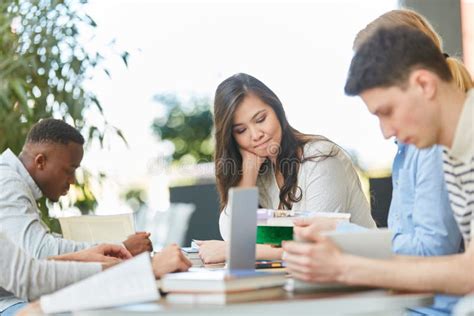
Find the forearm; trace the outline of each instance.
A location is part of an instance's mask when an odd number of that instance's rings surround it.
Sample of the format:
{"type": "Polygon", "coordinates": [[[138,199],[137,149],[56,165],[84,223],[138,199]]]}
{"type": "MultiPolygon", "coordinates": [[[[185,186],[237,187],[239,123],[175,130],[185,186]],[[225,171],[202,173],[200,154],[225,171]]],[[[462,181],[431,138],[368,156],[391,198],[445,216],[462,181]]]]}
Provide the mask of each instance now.
{"type": "Polygon", "coordinates": [[[252,187],[256,185],[258,174],[258,170],[254,170],[253,168],[246,168],[248,169],[244,169],[243,172],[241,179],[238,184],[238,187],[252,187]]]}
{"type": "Polygon", "coordinates": [[[464,254],[432,258],[412,257],[398,257],[394,260],[377,260],[346,255],[344,261],[344,265],[341,269],[341,273],[338,281],[349,284],[382,287],[416,291],[432,291],[453,294],[465,294],[474,289],[474,262],[471,257],[464,254]]]}
{"type": "Polygon", "coordinates": [[[101,264],[91,263],[79,263],[51,262],[35,259],[27,255],[17,247],[7,240],[0,240],[2,252],[0,282],[0,286],[13,293],[18,297],[29,300],[35,299],[44,294],[50,293],[77,281],[85,278],[102,270],[101,264]]]}

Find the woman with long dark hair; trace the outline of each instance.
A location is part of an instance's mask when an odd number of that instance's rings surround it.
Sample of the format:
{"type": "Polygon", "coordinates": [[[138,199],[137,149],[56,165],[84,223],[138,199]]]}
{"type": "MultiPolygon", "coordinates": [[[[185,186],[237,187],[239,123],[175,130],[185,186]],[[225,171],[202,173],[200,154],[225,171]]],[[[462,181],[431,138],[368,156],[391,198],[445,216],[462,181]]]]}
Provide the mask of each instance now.
{"type": "MultiPolygon", "coordinates": [[[[226,208],[229,188],[258,186],[259,192],[259,203],[262,208],[278,209],[351,213],[351,221],[365,227],[375,227],[368,202],[362,191],[360,181],[350,159],[340,147],[324,137],[304,134],[296,130],[288,123],[281,101],[265,84],[250,75],[239,73],[223,81],[217,88],[214,103],[215,136],[216,144],[215,160],[217,187],[220,197],[220,231],[224,240],[228,238],[229,212],[226,208]]],[[[225,241],[199,241],[201,258],[207,263],[225,261],[225,241]]],[[[281,249],[257,245],[257,258],[281,258],[281,249]]]]}

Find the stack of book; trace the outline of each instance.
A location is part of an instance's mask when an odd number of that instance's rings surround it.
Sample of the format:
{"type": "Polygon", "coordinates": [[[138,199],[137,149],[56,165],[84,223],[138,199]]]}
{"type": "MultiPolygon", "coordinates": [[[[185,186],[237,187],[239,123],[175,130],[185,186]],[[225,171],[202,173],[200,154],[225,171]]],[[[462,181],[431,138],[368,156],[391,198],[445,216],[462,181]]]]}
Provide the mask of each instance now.
{"type": "Polygon", "coordinates": [[[198,248],[190,247],[182,247],[181,249],[185,255],[191,262],[193,267],[204,267],[204,264],[202,260],[199,255],[199,250],[198,248]]]}
{"type": "Polygon", "coordinates": [[[298,218],[320,217],[337,219],[339,221],[349,221],[351,214],[349,213],[327,212],[318,212],[302,211],[284,210],[262,209],[258,209],[257,214],[257,235],[256,240],[257,244],[266,244],[279,247],[284,240],[293,240],[293,232],[294,220],[298,218]]]}
{"type": "Polygon", "coordinates": [[[161,281],[161,290],[166,293],[166,300],[171,303],[204,304],[224,304],[276,298],[283,296],[284,292],[283,287],[286,280],[285,273],[272,273],[250,270],[239,270],[235,271],[221,270],[210,271],[189,272],[170,274],[163,277],[161,281]]]}

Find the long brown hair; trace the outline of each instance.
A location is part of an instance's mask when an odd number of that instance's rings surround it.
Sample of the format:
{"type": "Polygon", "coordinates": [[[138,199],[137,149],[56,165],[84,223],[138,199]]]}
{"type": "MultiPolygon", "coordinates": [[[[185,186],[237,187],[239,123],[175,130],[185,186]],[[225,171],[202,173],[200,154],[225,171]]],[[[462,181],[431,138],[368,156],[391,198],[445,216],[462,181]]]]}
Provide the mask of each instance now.
{"type": "MultiPolygon", "coordinates": [[[[399,9],[387,12],[374,20],[358,33],[354,41],[353,46],[354,51],[356,51],[366,39],[372,35],[379,27],[389,27],[406,26],[415,28],[430,37],[434,44],[443,52],[443,45],[441,37],[436,32],[429,22],[421,15],[414,11],[406,9],[399,9]]],[[[447,56],[446,61],[454,81],[461,90],[467,91],[474,86],[472,78],[464,64],[457,58],[447,56]]]]}
{"type": "MultiPolygon", "coordinates": [[[[242,176],[242,159],[238,145],[232,134],[232,126],[234,113],[245,97],[251,94],[257,97],[274,110],[279,121],[282,131],[282,138],[276,162],[276,168],[283,174],[284,182],[280,190],[280,207],[290,209],[293,203],[300,201],[302,197],[302,191],[297,185],[297,176],[300,164],[308,159],[325,158],[333,155],[332,151],[328,155],[314,156],[307,158],[303,157],[303,147],[307,142],[319,140],[327,140],[323,137],[314,135],[303,134],[292,127],[288,122],[281,102],[274,92],[259,80],[247,74],[239,73],[224,80],[217,88],[214,101],[214,114],[216,149],[215,154],[215,162],[217,186],[220,197],[220,211],[227,205],[229,188],[237,186],[242,176]]],[[[268,170],[270,162],[267,160],[260,169],[260,174],[268,170]]]]}

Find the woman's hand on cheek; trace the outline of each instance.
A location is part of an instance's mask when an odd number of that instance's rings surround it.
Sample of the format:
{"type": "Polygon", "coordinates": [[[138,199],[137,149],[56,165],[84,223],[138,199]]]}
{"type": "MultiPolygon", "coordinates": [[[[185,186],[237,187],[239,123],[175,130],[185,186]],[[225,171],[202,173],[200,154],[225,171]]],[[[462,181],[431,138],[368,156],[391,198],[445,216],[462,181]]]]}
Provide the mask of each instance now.
{"type": "Polygon", "coordinates": [[[258,172],[260,168],[267,158],[268,157],[261,157],[250,151],[242,148],[240,148],[240,152],[242,157],[242,164],[243,164],[242,168],[245,172],[246,170],[250,170],[258,172]]]}

